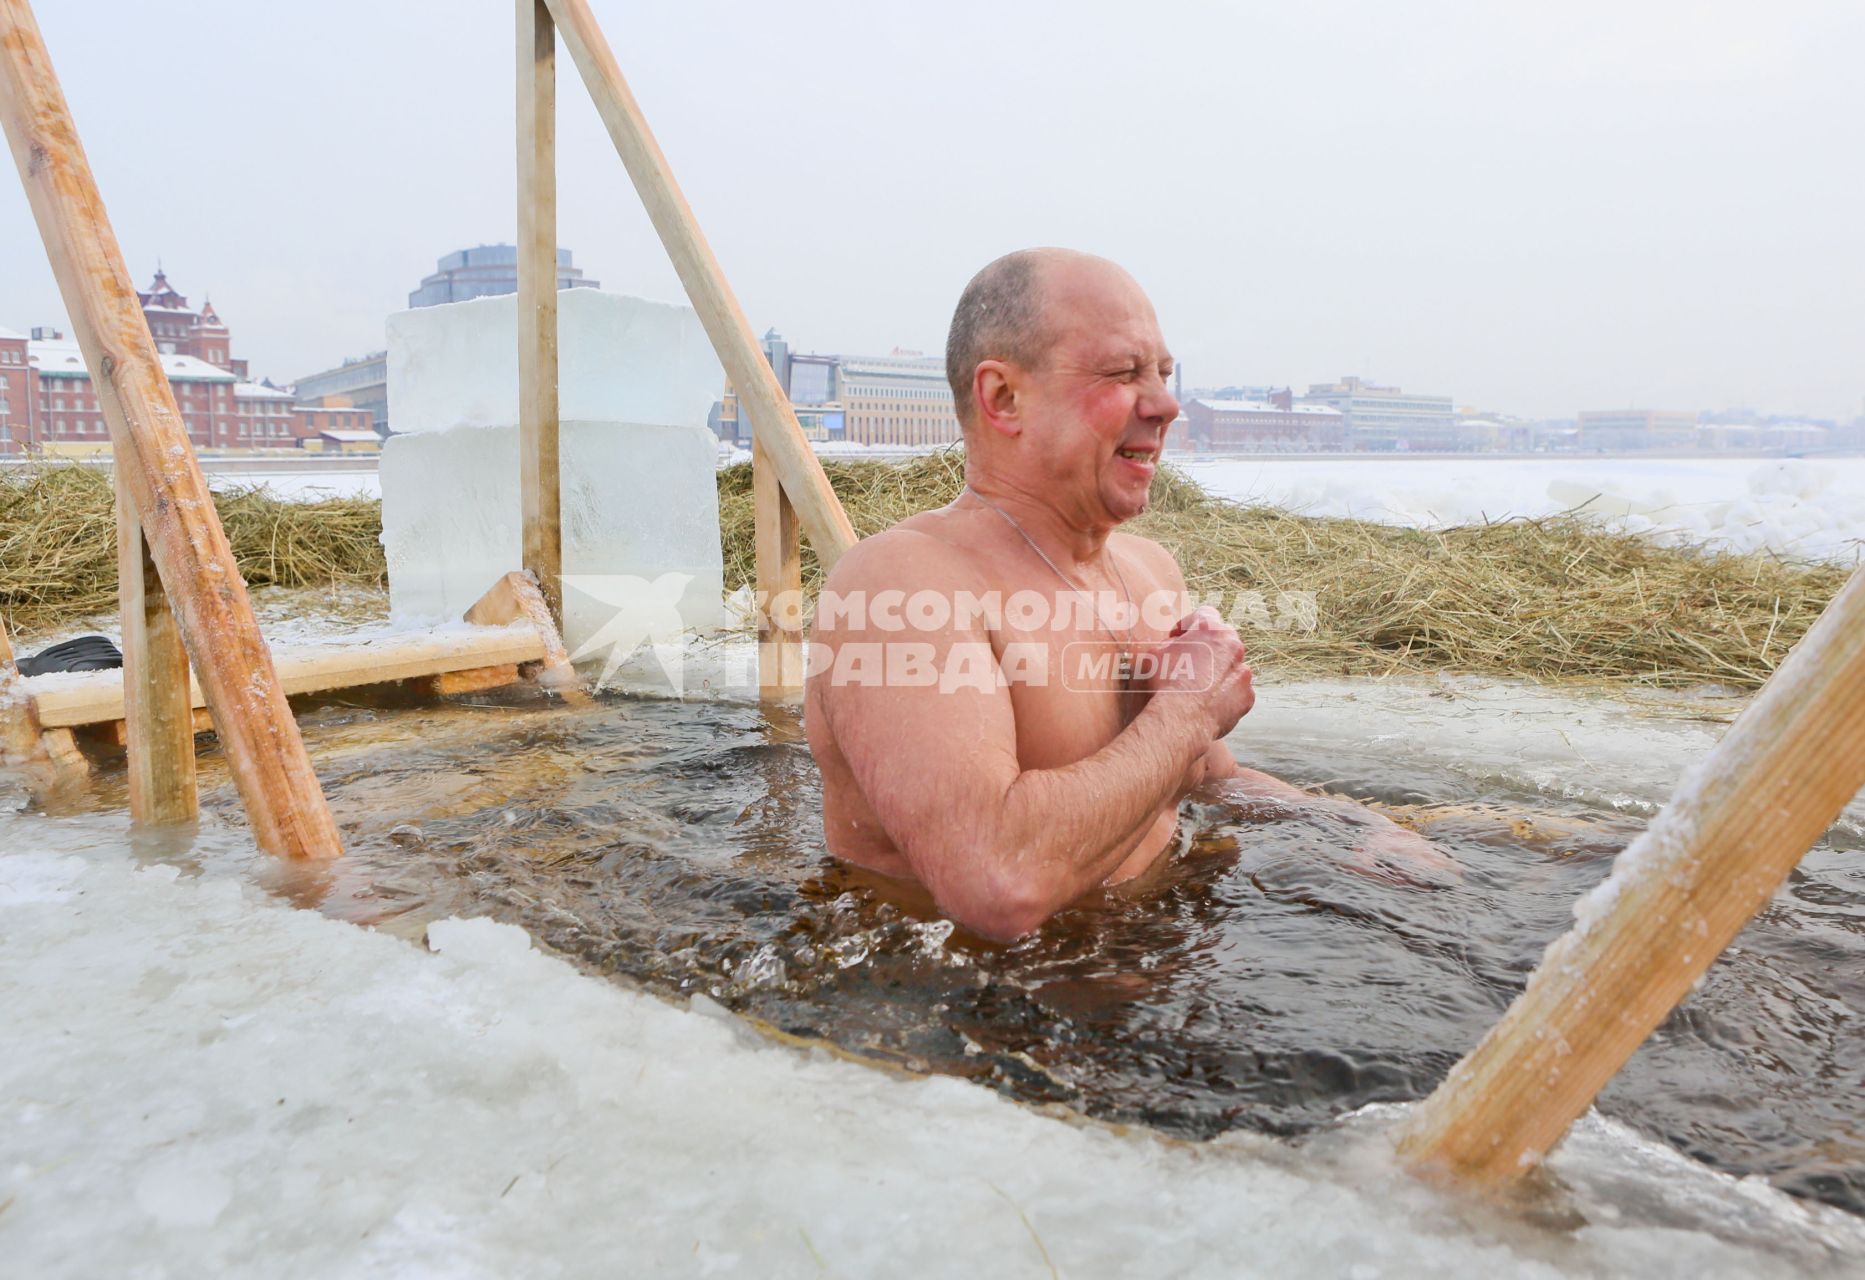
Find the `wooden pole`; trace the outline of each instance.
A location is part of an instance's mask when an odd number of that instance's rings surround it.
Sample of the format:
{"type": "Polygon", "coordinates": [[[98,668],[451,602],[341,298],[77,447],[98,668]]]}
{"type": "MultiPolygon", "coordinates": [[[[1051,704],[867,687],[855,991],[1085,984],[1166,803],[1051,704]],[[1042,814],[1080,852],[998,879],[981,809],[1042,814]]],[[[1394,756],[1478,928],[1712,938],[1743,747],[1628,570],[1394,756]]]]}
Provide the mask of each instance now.
{"type": "Polygon", "coordinates": [[[1645,833],[1620,855],[1609,878],[1575,908],[1576,927],[1549,947],[1525,989],[1493,1030],[1407,1118],[1396,1140],[1401,1157],[1418,1172],[1482,1186],[1505,1185],[1541,1161],[1611,1077],[1679,1002],[1865,783],[1865,569],[1845,586],[1702,765],[1691,771],[1645,833]]]}
{"type": "Polygon", "coordinates": [[[125,487],[207,698],[259,847],[278,854],[326,858],[341,854],[340,841],[273,666],[133,289],[90,168],[28,0],[0,0],[0,117],[111,435],[117,475],[125,487]]]}
{"type": "Polygon", "coordinates": [[[629,88],[586,0],[547,0],[559,31],[731,382],[743,410],[749,411],[756,441],[761,441],[820,563],[827,569],[856,541],[855,534],[752,331],[629,88]]]}
{"type": "Polygon", "coordinates": [[[198,815],[190,670],[187,654],[119,470],[116,478],[119,602],[123,641],[123,675],[129,804],[133,821],[152,824],[192,823],[198,815]]]}
{"type": "Polygon", "coordinates": [[[560,500],[556,178],[555,157],[555,27],[545,0],[516,0],[517,38],[517,84],[518,322],[523,566],[534,575],[552,617],[560,626],[562,615],[562,541],[560,500]]]}
{"type": "Polygon", "coordinates": [[[799,620],[802,598],[800,529],[796,511],[785,494],[760,437],[753,436],[754,523],[756,588],[759,599],[759,678],[761,698],[788,699],[801,693],[803,681],[803,643],[799,620]]]}

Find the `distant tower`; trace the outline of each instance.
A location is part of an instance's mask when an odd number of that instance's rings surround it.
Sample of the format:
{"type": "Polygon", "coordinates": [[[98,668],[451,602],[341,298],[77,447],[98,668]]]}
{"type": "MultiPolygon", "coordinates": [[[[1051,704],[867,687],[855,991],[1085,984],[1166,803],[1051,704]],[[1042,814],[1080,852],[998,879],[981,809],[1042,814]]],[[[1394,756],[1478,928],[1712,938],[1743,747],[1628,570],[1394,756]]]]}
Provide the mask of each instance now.
{"type": "Polygon", "coordinates": [[[230,338],[228,329],[215,312],[210,299],[206,299],[193,331],[189,354],[219,368],[229,367],[230,338]]]}
{"type": "Polygon", "coordinates": [[[779,384],[784,390],[787,396],[790,392],[790,346],[772,326],[763,337],[763,345],[766,356],[773,369],[779,384]]]}

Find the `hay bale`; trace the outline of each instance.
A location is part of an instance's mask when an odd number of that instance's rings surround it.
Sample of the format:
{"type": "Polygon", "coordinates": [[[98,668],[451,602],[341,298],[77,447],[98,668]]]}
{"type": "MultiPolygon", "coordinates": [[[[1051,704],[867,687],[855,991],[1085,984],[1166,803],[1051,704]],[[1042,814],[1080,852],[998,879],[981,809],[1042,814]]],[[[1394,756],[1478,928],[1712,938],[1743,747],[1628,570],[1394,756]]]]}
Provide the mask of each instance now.
{"type": "MultiPolygon", "coordinates": [[[[30,631],[69,620],[114,612],[116,605],[115,495],[108,471],[74,464],[47,464],[10,471],[0,477],[0,607],[11,625],[30,631]]],[[[386,566],[380,541],[380,503],[370,498],[336,498],[302,503],[281,499],[260,488],[244,486],[214,492],[215,504],[243,577],[252,586],[386,585],[386,566]]]]}
{"type": "MultiPolygon", "coordinates": [[[[1821,612],[1848,575],[1843,567],[1669,547],[1572,517],[1516,520],[1436,531],[1406,529],[1354,520],[1312,517],[1218,500],[1169,467],[1156,478],[1150,510],[1130,527],[1174,551],[1196,596],[1223,598],[1228,612],[1240,590],[1260,593],[1267,625],[1243,626],[1245,640],[1257,664],[1282,672],[1374,675],[1445,670],[1563,682],[1641,683],[1672,688],[1714,683],[1757,688],[1821,612]],[[1300,611],[1275,607],[1283,592],[1313,595],[1312,628],[1288,624],[1300,611]]],[[[864,537],[912,513],[949,503],[963,487],[962,453],[950,449],[903,464],[830,461],[824,469],[864,537]]],[[[720,506],[728,588],[753,582],[751,467],[739,464],[720,473],[720,506]]],[[[813,590],[821,575],[806,547],[805,581],[813,590]]]]}

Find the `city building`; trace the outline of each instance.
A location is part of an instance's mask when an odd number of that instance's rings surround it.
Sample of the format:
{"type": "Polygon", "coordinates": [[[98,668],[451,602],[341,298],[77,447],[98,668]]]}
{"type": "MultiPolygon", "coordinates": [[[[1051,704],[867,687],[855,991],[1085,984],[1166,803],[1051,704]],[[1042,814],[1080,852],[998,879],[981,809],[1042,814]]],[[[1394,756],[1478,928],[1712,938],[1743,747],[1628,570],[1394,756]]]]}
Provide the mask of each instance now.
{"type": "MultiPolygon", "coordinates": [[[[418,288],[409,294],[409,307],[416,308],[463,301],[479,297],[517,293],[517,248],[509,243],[458,250],[439,259],[436,271],[422,279],[418,288]]],[[[572,265],[572,252],[561,248],[557,250],[557,288],[600,288],[598,281],[585,278],[581,269],[572,265]]]]}
{"type": "Polygon", "coordinates": [[[297,403],[304,407],[350,407],[369,411],[374,428],[380,436],[390,434],[385,350],[345,359],[339,366],[300,378],[295,385],[297,403]]]}
{"type": "Polygon", "coordinates": [[[1844,438],[1826,423],[1773,419],[1734,423],[1700,423],[1697,429],[1697,441],[1700,447],[1713,450],[1755,451],[1788,454],[1825,452],[1835,448],[1835,440],[1844,438]]]}
{"type": "Polygon", "coordinates": [[[837,368],[837,397],[847,413],[846,439],[855,443],[875,445],[942,445],[957,442],[962,436],[943,359],[897,349],[887,357],[843,356],[837,368]]]}
{"type": "Polygon", "coordinates": [[[1577,414],[1577,448],[1591,452],[1614,452],[1658,449],[1693,450],[1698,444],[1699,414],[1693,411],[1641,410],[1621,409],[1584,411],[1577,414]]]}
{"type": "MultiPolygon", "coordinates": [[[[232,357],[229,329],[207,302],[196,312],[159,269],[149,290],[138,293],[161,362],[192,445],[199,449],[296,448],[319,431],[297,412],[293,394],[265,382],[249,382],[246,361],[232,357]]],[[[0,329],[0,400],[0,453],[89,453],[109,448],[109,434],[95,389],[78,344],[53,328],[37,327],[26,336],[0,329]]],[[[367,410],[333,409],[324,421],[336,430],[372,429],[367,410]]]]}
{"type": "MultiPolygon", "coordinates": [[[[920,446],[953,443],[961,436],[943,360],[897,349],[889,356],[830,356],[795,353],[773,328],[764,336],[763,349],[808,438],[871,445],[920,446]]],[[[749,448],[752,428],[728,379],[717,413],[718,431],[722,440],[749,448]]]]}
{"type": "Polygon", "coordinates": [[[1184,405],[1191,447],[1205,452],[1267,452],[1288,453],[1339,450],[1345,447],[1346,431],[1343,412],[1327,405],[1294,404],[1289,389],[1281,389],[1262,399],[1196,398],[1184,405]]]}
{"type": "Polygon", "coordinates": [[[1357,451],[1449,451],[1466,447],[1457,429],[1451,397],[1406,392],[1397,387],[1381,385],[1346,376],[1334,384],[1312,384],[1300,403],[1330,407],[1342,413],[1349,447],[1357,451]]]}
{"type": "Polygon", "coordinates": [[[36,382],[30,369],[27,334],[0,327],[0,456],[17,455],[27,452],[33,419],[32,406],[36,398],[36,382]]]}

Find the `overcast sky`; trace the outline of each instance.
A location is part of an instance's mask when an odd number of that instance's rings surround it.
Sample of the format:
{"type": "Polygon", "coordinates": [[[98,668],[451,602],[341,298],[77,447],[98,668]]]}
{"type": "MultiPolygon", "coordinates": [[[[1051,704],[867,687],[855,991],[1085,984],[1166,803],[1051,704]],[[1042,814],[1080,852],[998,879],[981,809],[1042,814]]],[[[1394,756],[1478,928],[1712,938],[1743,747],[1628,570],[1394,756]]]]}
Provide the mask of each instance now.
{"type": "MultiPolygon", "coordinates": [[[[1299,3],[881,3],[592,0],[621,62],[755,328],[774,325],[804,351],[940,350],[955,295],[977,266],[1008,249],[1047,242],[1103,253],[1127,265],[1151,293],[1191,384],[1306,383],[1356,373],[1496,411],[1555,416],[1590,407],[1733,407],[1851,418],[1865,395],[1865,4],[1830,2],[1299,3]]],[[[283,382],[383,344],[383,320],[448,250],[514,238],[513,16],[504,0],[191,0],[174,4],[39,1],[39,17],[136,283],[145,286],[158,258],[191,301],[209,293],[255,373],[283,382]]],[[[678,300],[680,288],[565,55],[560,61],[560,242],[607,288],[678,300]]],[[[0,182],[0,326],[22,330],[63,316],[23,195],[0,182]]]]}

